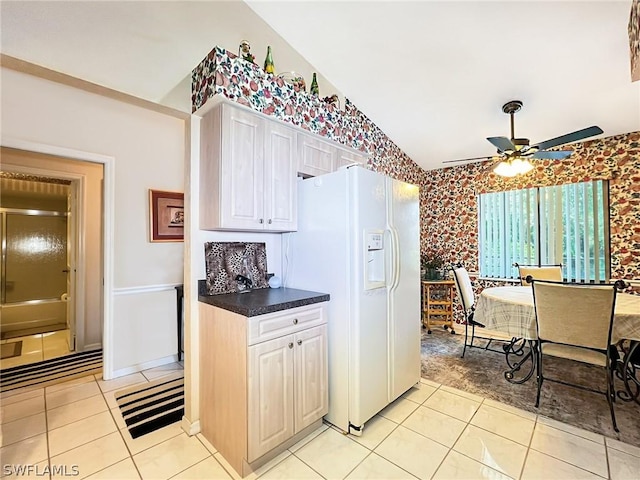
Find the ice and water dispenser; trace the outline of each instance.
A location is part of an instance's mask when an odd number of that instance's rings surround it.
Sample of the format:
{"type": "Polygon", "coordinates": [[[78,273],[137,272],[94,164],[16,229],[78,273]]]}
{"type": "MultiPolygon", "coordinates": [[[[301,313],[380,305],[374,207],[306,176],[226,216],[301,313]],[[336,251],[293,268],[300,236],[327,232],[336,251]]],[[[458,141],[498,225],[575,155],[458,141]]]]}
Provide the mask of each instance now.
{"type": "Polygon", "coordinates": [[[385,261],[384,238],[384,230],[379,230],[371,231],[365,231],[364,239],[365,245],[365,290],[370,290],[385,287],[385,261]]]}

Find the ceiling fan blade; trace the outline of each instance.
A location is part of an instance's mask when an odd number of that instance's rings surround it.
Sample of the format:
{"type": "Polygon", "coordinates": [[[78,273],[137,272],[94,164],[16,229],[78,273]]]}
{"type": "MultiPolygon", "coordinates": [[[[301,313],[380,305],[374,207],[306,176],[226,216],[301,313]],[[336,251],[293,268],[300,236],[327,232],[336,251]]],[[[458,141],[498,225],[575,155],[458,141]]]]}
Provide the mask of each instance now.
{"type": "Polygon", "coordinates": [[[530,156],[529,158],[542,159],[554,159],[561,160],[569,157],[573,152],[569,150],[565,150],[561,151],[539,151],[530,156]]]}
{"type": "Polygon", "coordinates": [[[442,162],[442,163],[446,163],[465,162],[479,160],[486,160],[494,158],[493,156],[486,156],[484,157],[477,157],[461,159],[453,160],[447,160],[442,162]]]}
{"type": "Polygon", "coordinates": [[[515,151],[516,148],[512,141],[505,137],[488,137],[487,140],[495,146],[497,147],[500,152],[511,151],[515,151]]]}
{"type": "Polygon", "coordinates": [[[540,150],[545,150],[545,149],[573,142],[597,135],[602,134],[603,130],[597,126],[592,126],[587,128],[544,141],[534,145],[530,148],[536,147],[540,150]]]}

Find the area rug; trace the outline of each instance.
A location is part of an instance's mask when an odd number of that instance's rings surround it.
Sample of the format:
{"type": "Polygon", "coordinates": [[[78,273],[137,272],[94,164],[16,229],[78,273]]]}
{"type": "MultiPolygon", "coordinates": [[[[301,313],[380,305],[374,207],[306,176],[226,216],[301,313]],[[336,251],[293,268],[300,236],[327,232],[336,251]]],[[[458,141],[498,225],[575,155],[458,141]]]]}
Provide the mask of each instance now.
{"type": "Polygon", "coordinates": [[[115,398],[132,438],[136,438],[170,424],[180,421],[184,414],[184,384],[183,371],[177,374],[166,376],[142,386],[138,386],[117,392],[115,398]]]}
{"type": "Polygon", "coordinates": [[[23,341],[16,341],[18,342],[13,342],[2,344],[0,346],[0,359],[6,359],[16,357],[21,355],[23,341]]]}
{"type": "Polygon", "coordinates": [[[94,350],[92,351],[76,353],[26,365],[18,366],[0,370],[0,392],[29,387],[39,388],[70,380],[75,378],[92,374],[102,373],[102,350],[94,350]]]}
{"type": "MultiPolygon", "coordinates": [[[[531,412],[640,447],[640,404],[616,400],[615,411],[620,433],[615,432],[612,425],[607,401],[605,396],[551,382],[544,382],[539,408],[535,408],[536,386],[535,377],[520,385],[508,383],[503,374],[508,368],[503,354],[477,349],[468,349],[463,360],[461,356],[464,339],[464,330],[462,325],[458,334],[453,335],[444,330],[434,329],[432,335],[423,330],[422,339],[422,377],[436,382],[491,399],[531,412]]],[[[601,368],[561,358],[545,357],[544,368],[546,377],[564,379],[604,391],[606,387],[605,374],[601,368]]],[[[622,382],[616,379],[616,389],[623,389],[622,382]]]]}

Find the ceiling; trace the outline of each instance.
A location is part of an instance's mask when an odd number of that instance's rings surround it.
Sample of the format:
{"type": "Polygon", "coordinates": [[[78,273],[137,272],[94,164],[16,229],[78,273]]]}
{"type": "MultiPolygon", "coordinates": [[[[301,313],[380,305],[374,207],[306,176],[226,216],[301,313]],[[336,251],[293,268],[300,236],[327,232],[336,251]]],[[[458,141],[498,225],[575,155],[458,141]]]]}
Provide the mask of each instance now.
{"type": "Polygon", "coordinates": [[[455,1],[310,1],[188,2],[140,1],[108,2],[86,1],[2,1],[2,53],[159,103],[180,84],[188,86],[191,70],[216,45],[226,46],[220,38],[251,38],[265,23],[379,126],[400,148],[425,169],[442,168],[445,160],[492,155],[496,150],[485,137],[509,136],[509,117],[500,110],[505,101],[522,100],[525,107],[515,115],[515,137],[529,137],[533,143],[598,124],[608,136],[640,130],[640,82],[631,83],[627,26],[632,1],[455,1]]]}

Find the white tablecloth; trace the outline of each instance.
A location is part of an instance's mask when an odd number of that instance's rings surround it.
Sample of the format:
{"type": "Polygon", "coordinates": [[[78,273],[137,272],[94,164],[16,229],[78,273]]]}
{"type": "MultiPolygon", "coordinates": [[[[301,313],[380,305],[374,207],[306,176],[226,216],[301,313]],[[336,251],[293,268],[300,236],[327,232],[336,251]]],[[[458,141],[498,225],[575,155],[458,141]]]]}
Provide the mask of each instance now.
{"type": "MultiPolygon", "coordinates": [[[[478,299],[474,316],[476,321],[486,326],[487,329],[500,331],[516,337],[533,340],[537,338],[532,286],[507,286],[505,287],[496,287],[484,289],[478,299]]],[[[617,293],[616,300],[614,322],[611,342],[615,343],[622,339],[640,340],[640,296],[622,293],[617,293]]]]}

